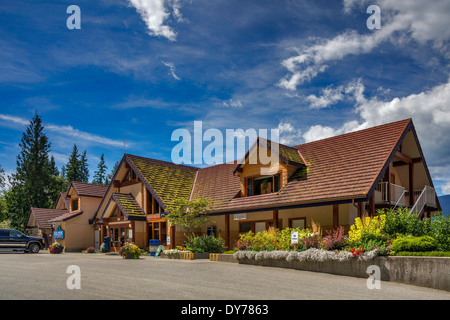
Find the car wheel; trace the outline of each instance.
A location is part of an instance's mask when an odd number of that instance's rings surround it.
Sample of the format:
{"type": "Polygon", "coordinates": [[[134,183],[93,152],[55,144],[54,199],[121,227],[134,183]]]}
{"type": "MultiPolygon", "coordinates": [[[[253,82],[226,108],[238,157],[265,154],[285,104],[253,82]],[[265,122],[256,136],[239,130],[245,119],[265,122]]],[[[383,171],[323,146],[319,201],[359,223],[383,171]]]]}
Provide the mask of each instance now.
{"type": "Polygon", "coordinates": [[[38,244],[34,243],[33,243],[29,245],[29,252],[32,253],[38,253],[40,250],[40,248],[38,244]]]}

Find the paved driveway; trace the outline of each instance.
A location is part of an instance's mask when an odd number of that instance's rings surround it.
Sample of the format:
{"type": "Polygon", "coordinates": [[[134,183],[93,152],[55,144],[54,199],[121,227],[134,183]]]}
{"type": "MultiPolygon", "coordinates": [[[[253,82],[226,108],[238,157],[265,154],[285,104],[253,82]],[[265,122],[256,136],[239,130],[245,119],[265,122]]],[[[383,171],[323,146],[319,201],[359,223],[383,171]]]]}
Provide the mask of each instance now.
{"type": "Polygon", "coordinates": [[[212,262],[208,260],[172,260],[147,256],[138,260],[123,260],[118,256],[111,256],[100,254],[67,253],[59,255],[50,255],[44,251],[36,255],[19,253],[0,253],[0,299],[118,299],[225,300],[240,300],[339,299],[450,299],[450,292],[389,282],[381,282],[381,289],[368,290],[365,278],[356,278],[288,269],[265,267],[222,262],[212,262]],[[70,265],[77,265],[81,273],[80,289],[68,290],[67,281],[71,275],[66,272],[70,265]]]}

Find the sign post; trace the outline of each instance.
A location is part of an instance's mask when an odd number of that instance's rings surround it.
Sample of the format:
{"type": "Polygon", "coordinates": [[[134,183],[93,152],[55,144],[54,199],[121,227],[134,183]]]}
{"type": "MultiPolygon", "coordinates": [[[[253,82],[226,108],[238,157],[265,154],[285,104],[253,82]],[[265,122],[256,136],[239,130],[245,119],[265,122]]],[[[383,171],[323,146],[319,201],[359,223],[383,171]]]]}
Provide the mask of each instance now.
{"type": "Polygon", "coordinates": [[[292,231],[291,234],[291,244],[294,244],[294,251],[296,250],[296,246],[298,243],[298,231],[292,231]]]}

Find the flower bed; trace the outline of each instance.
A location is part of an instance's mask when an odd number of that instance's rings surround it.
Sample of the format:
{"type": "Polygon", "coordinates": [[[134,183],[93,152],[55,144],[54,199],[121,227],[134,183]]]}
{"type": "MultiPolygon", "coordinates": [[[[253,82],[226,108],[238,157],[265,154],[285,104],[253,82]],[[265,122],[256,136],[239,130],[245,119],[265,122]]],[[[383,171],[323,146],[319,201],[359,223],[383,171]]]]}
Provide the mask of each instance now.
{"type": "Polygon", "coordinates": [[[243,259],[260,261],[269,260],[275,260],[291,262],[296,261],[302,262],[307,261],[315,262],[334,261],[365,260],[364,261],[374,259],[377,255],[377,249],[367,252],[360,252],[358,255],[350,251],[328,251],[314,248],[310,248],[302,252],[292,251],[238,251],[234,253],[234,259],[241,260],[243,259]]]}

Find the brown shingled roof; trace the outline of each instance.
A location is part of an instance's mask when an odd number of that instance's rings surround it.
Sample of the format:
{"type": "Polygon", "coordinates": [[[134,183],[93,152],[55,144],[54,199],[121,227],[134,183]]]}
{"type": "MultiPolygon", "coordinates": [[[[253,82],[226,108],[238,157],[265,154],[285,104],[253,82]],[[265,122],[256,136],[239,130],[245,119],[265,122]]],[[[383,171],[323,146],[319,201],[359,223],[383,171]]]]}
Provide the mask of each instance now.
{"type": "Polygon", "coordinates": [[[31,213],[32,215],[33,213],[36,224],[39,229],[50,229],[51,225],[50,220],[51,220],[63,214],[67,214],[69,210],[57,210],[53,209],[37,208],[31,208],[31,213]]]}
{"type": "MultiPolygon", "coordinates": [[[[300,145],[292,148],[298,149],[308,164],[306,179],[293,179],[277,193],[266,194],[249,197],[229,198],[229,201],[222,200],[219,206],[214,208],[214,212],[238,212],[242,210],[258,209],[287,206],[297,204],[333,201],[347,199],[357,199],[366,198],[369,192],[373,187],[383,168],[393,153],[403,135],[412,121],[409,119],[371,128],[300,145]]],[[[231,189],[225,192],[221,190],[220,193],[225,193],[229,196],[239,190],[238,186],[230,184],[231,189]]],[[[214,192],[210,191],[195,195],[199,197],[207,196],[214,192]]]]}
{"type": "Polygon", "coordinates": [[[67,212],[60,215],[50,220],[49,219],[49,223],[63,222],[71,219],[83,214],[83,211],[78,211],[74,212],[67,212]]]}
{"type": "Polygon", "coordinates": [[[191,200],[195,200],[201,198],[205,198],[212,201],[213,208],[217,209],[225,205],[240,192],[240,180],[239,176],[232,174],[238,165],[226,163],[222,164],[200,169],[197,173],[195,184],[192,193],[191,200]]]}
{"type": "Polygon", "coordinates": [[[71,188],[72,186],[75,190],[78,196],[83,196],[94,197],[103,198],[108,188],[107,186],[100,185],[74,181],[72,182],[71,183],[71,188]]]}

